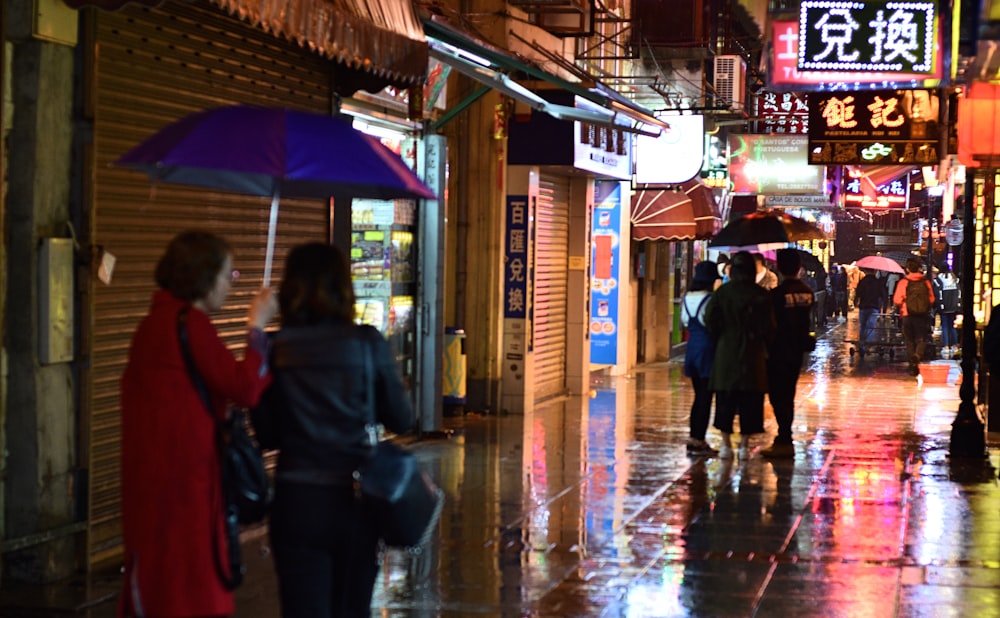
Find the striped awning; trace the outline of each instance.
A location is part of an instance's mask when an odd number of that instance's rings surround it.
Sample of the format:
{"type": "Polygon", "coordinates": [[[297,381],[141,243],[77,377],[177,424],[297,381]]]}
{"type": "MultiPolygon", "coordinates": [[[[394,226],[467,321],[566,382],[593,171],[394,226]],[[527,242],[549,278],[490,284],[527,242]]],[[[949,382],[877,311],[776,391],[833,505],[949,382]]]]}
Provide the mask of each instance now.
{"type": "Polygon", "coordinates": [[[640,188],[632,195],[631,208],[632,237],[637,240],[689,240],[710,238],[721,228],[721,221],[715,200],[710,189],[696,178],[674,186],[663,188],[640,188]]]}
{"type": "MultiPolygon", "coordinates": [[[[216,6],[275,35],[293,40],[351,68],[373,74],[396,86],[421,85],[425,81],[429,57],[428,48],[422,25],[410,0],[205,0],[216,6]]],[[[163,0],[63,0],[71,8],[92,6],[106,10],[117,10],[130,3],[152,6],[163,4],[163,0]]]]}

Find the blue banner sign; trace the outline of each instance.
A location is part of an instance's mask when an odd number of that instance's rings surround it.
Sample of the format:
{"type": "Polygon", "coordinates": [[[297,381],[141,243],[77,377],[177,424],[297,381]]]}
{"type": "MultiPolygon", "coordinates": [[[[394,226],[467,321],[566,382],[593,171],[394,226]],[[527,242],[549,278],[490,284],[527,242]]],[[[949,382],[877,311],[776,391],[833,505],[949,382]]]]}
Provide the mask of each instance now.
{"type": "Polygon", "coordinates": [[[591,304],[589,329],[591,345],[591,364],[617,364],[618,338],[618,301],[621,212],[621,183],[616,181],[596,181],[592,237],[590,300],[591,304]]]}

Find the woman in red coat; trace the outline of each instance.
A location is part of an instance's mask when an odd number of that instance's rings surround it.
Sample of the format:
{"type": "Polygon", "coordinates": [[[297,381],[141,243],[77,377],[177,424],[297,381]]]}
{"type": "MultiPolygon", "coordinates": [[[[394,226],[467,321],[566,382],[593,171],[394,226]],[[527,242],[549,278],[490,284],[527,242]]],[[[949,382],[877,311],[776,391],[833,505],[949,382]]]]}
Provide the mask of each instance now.
{"type": "Polygon", "coordinates": [[[208,390],[215,419],[225,418],[227,402],[253,407],[270,380],[266,364],[268,342],[262,330],[278,309],[269,289],[259,291],[249,309],[247,346],[243,360],[238,360],[220,338],[208,315],[221,308],[234,278],[231,248],[224,239],[207,232],[184,232],[173,239],[156,267],[155,279],[160,289],[154,293],[150,310],[135,332],[121,383],[122,435],[122,507],[125,555],[125,576],[119,616],[163,617],[226,616],[234,612],[233,596],[222,584],[216,569],[216,555],[226,557],[220,473],[215,440],[215,425],[190,378],[180,350],[177,325],[179,313],[186,308],[188,335],[193,361],[208,390]]]}

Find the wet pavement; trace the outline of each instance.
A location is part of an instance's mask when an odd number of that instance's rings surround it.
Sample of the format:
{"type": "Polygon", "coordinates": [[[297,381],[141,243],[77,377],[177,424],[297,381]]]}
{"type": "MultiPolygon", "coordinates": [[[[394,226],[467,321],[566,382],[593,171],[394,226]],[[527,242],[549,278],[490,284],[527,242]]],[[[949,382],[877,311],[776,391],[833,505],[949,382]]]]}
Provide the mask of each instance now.
{"type": "MultiPolygon", "coordinates": [[[[551,402],[524,416],[467,415],[446,420],[455,438],[418,441],[413,448],[449,496],[431,549],[418,557],[390,551],[375,591],[372,616],[617,616],[640,617],[705,616],[1000,616],[1000,493],[995,468],[1000,460],[1000,435],[991,435],[988,459],[949,462],[950,431],[959,402],[957,362],[942,360],[925,366],[922,384],[906,373],[906,364],[870,355],[863,360],[850,354],[846,341],[856,337],[856,311],[847,322],[834,321],[811,357],[797,389],[794,459],[768,460],[759,454],[777,431],[767,406],[767,434],[734,460],[688,456],[684,450],[692,392],[678,361],[639,366],[629,377],[594,376],[590,397],[551,402]]],[[[249,581],[237,592],[238,616],[251,618],[279,616],[266,536],[260,528],[244,535],[249,581]]],[[[108,597],[88,609],[56,615],[110,616],[108,597]]],[[[708,440],[718,445],[718,433],[710,428],[708,440]]],[[[91,585],[88,597],[94,602],[100,591],[91,585]]],[[[34,616],[47,614],[6,612],[0,614],[34,616]]]]}

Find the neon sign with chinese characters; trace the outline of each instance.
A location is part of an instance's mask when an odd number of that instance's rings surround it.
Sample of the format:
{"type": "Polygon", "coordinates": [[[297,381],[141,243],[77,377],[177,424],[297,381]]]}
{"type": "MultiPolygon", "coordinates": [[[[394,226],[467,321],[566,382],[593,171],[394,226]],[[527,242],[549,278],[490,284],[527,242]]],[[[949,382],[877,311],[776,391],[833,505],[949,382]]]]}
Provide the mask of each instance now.
{"type": "Polygon", "coordinates": [[[832,71],[869,71],[917,73],[930,73],[934,70],[935,34],[935,3],[928,1],[901,0],[881,3],[831,0],[802,0],[799,14],[799,38],[797,68],[801,70],[832,71]]]}
{"type": "Polygon", "coordinates": [[[908,203],[909,189],[908,174],[879,186],[875,189],[874,193],[870,190],[866,193],[863,189],[863,184],[866,180],[862,174],[853,172],[845,185],[845,202],[847,206],[877,209],[906,208],[908,203]]]}
{"type": "Polygon", "coordinates": [[[898,90],[894,91],[862,91],[814,96],[809,103],[809,163],[814,165],[827,164],[930,164],[938,161],[939,119],[939,102],[937,92],[932,90],[898,90]]]}
{"type": "Polygon", "coordinates": [[[942,53],[935,53],[935,68],[931,74],[861,71],[817,71],[801,70],[797,68],[799,32],[799,24],[794,21],[785,21],[775,20],[772,25],[772,42],[768,74],[768,87],[774,90],[811,91],[836,91],[855,90],[867,88],[875,89],[898,88],[926,88],[939,86],[943,73],[942,53]]]}

